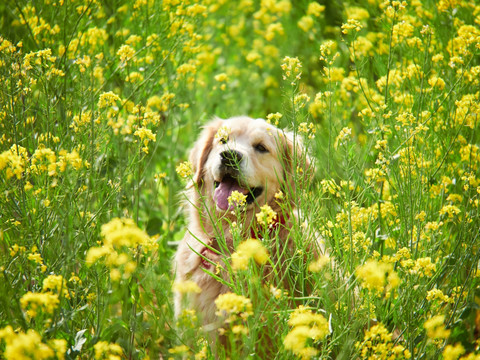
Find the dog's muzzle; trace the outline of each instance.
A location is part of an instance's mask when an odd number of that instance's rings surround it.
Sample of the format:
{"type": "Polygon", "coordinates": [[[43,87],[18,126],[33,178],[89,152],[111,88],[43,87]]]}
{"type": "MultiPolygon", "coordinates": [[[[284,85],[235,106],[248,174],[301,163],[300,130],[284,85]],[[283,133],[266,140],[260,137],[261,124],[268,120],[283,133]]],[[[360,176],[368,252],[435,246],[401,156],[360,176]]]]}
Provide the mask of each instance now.
{"type": "Polygon", "coordinates": [[[227,150],[220,153],[220,164],[219,171],[221,178],[215,180],[214,184],[215,188],[214,193],[214,199],[218,208],[222,210],[233,210],[236,204],[232,203],[228,201],[233,192],[237,191],[245,195],[247,204],[250,204],[254,202],[256,197],[260,196],[263,191],[263,187],[250,187],[242,176],[241,170],[241,165],[244,158],[243,154],[235,150],[227,150]]]}

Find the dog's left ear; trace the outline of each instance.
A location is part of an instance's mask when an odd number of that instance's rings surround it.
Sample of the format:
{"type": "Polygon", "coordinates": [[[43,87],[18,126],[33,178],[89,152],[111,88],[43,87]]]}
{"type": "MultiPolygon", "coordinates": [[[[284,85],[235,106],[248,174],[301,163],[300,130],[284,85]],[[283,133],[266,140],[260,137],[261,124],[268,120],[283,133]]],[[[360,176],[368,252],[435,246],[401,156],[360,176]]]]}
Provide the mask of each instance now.
{"type": "Polygon", "coordinates": [[[189,188],[195,184],[200,186],[204,177],[205,169],[205,164],[207,160],[213,145],[214,136],[222,124],[224,120],[216,118],[209,122],[203,129],[198,139],[190,152],[189,159],[192,165],[193,173],[194,171],[193,179],[193,183],[188,186],[189,188]]]}
{"type": "Polygon", "coordinates": [[[303,143],[303,140],[301,136],[292,132],[282,131],[284,132],[279,132],[279,137],[282,148],[282,159],[284,170],[284,181],[285,191],[288,193],[295,193],[297,187],[303,188],[309,185],[313,178],[315,170],[314,165],[303,143]]]}

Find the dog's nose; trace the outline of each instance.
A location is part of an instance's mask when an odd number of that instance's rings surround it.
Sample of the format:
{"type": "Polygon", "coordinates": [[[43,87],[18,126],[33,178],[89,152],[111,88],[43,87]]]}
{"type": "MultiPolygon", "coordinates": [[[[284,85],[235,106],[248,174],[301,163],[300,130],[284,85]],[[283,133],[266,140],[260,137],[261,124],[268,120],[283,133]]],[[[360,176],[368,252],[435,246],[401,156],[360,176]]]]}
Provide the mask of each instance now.
{"type": "Polygon", "coordinates": [[[239,165],[243,157],[243,155],[239,152],[235,150],[227,150],[220,153],[221,160],[221,164],[225,166],[234,168],[238,168],[239,165]]]}

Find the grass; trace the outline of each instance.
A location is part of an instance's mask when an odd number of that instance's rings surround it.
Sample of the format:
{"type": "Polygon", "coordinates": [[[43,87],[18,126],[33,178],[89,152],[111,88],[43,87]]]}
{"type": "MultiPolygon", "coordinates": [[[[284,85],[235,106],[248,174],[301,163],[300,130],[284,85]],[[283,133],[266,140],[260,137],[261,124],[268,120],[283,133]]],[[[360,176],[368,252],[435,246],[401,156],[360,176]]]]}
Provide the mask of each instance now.
{"type": "Polygon", "coordinates": [[[186,226],[179,205],[185,181],[176,173],[203,124],[213,116],[228,117],[241,114],[266,118],[302,137],[317,169],[312,183],[296,191],[296,200],[309,224],[324,237],[331,259],[307,256],[301,223],[291,231],[299,249],[286,264],[288,281],[301,291],[289,293],[274,284],[260,285],[261,265],[251,260],[246,270],[227,269],[232,279],[232,292],[244,307],[241,315],[232,310],[230,326],[224,330],[235,358],[375,358],[472,359],[480,357],[479,228],[479,163],[480,7],[468,1],[347,1],[343,2],[269,1],[140,1],[48,0],[32,2],[19,0],[0,4],[0,357],[8,359],[101,359],[212,358],[214,351],[199,329],[194,312],[173,319],[171,258],[186,226]]]}

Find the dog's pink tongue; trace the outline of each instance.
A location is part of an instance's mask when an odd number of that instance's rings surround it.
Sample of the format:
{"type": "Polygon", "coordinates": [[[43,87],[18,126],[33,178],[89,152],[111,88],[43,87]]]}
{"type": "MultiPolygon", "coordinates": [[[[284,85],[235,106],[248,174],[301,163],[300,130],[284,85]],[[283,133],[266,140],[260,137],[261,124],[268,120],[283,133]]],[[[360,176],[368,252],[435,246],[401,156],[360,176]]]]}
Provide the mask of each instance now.
{"type": "Polygon", "coordinates": [[[248,190],[242,188],[235,180],[231,179],[226,180],[221,182],[215,190],[214,195],[214,199],[218,207],[223,210],[233,209],[234,205],[230,206],[228,202],[228,198],[229,198],[233,191],[237,191],[243,194],[248,193],[248,190]]]}

